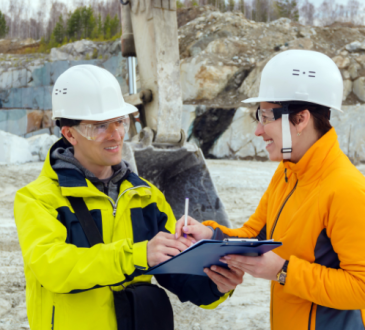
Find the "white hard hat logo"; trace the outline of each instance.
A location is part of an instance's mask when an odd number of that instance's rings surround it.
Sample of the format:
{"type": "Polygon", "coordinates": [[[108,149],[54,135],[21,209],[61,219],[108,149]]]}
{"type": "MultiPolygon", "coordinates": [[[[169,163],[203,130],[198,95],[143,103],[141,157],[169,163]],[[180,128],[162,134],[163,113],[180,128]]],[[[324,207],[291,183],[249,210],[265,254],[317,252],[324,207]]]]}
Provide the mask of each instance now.
{"type": "MultiPolygon", "coordinates": [[[[300,76],[300,74],[301,70],[293,69],[293,74],[291,75],[296,76],[300,76]]],[[[315,78],[315,76],[316,72],[312,71],[309,71],[308,73],[308,77],[315,78]]],[[[307,74],[305,73],[307,72],[303,72],[303,75],[307,74]]]]}

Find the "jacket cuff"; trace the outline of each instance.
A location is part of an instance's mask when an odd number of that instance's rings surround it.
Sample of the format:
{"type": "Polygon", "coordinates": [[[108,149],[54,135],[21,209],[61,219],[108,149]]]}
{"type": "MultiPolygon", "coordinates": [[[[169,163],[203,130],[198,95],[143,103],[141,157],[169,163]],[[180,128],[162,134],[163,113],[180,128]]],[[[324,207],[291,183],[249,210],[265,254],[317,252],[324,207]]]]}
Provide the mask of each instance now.
{"type": "Polygon", "coordinates": [[[136,269],[145,270],[149,268],[147,260],[147,246],[148,240],[136,243],[133,244],[133,259],[134,265],[136,269]]]}

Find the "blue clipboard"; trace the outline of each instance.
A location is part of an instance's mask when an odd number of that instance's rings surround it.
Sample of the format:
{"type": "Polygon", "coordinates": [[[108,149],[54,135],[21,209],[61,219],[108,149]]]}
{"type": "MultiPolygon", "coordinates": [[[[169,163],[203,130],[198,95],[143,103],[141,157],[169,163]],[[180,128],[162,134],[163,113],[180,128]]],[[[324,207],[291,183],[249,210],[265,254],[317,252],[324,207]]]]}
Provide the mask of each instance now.
{"type": "Polygon", "coordinates": [[[220,258],[228,254],[237,254],[251,256],[259,256],[282,245],[282,242],[275,242],[271,240],[257,241],[229,241],[207,240],[201,240],[189,248],[178,255],[158,265],[151,268],[145,273],[146,275],[167,274],[186,274],[207,276],[202,269],[215,265],[227,268],[227,265],[219,261],[220,258]]]}

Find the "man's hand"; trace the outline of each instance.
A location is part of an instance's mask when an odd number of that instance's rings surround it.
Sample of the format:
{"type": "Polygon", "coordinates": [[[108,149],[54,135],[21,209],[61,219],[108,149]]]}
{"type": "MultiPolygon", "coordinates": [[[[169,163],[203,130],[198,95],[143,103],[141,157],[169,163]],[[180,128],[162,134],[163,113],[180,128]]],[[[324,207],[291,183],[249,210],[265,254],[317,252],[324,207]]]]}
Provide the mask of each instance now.
{"type": "Polygon", "coordinates": [[[212,233],[211,229],[210,229],[199,222],[193,218],[189,216],[188,217],[187,226],[183,226],[185,225],[185,216],[183,216],[177,221],[176,226],[176,231],[175,229],[176,234],[176,238],[182,237],[180,236],[184,233],[185,233],[190,236],[190,237],[196,241],[199,241],[203,239],[209,239],[212,237],[212,233]]]}
{"type": "Polygon", "coordinates": [[[229,269],[217,266],[211,266],[210,269],[205,267],[204,271],[213,282],[217,285],[218,289],[221,293],[226,293],[230,291],[235,289],[237,286],[243,282],[243,277],[245,273],[241,269],[233,267],[229,269]]]}
{"type": "Polygon", "coordinates": [[[177,256],[180,252],[185,250],[193,244],[192,239],[188,238],[180,237],[176,240],[175,235],[163,232],[159,232],[156,236],[151,239],[147,244],[147,256],[148,266],[152,267],[161,263],[169,259],[173,256],[177,256]]]}
{"type": "Polygon", "coordinates": [[[220,259],[220,261],[227,264],[230,268],[233,267],[238,268],[243,271],[253,276],[253,277],[276,281],[277,280],[276,276],[283,266],[285,262],[285,260],[272,251],[270,251],[258,257],[252,257],[237,255],[228,255],[220,259]]]}

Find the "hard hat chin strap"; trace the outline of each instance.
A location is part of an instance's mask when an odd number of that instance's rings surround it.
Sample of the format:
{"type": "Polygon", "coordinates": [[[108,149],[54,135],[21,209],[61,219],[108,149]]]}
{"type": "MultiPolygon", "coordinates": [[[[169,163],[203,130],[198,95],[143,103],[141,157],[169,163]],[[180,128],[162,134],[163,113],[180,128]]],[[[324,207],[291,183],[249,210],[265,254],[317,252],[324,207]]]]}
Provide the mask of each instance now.
{"type": "Polygon", "coordinates": [[[292,147],[292,142],[290,130],[289,117],[289,113],[282,113],[282,147],[281,151],[283,154],[283,159],[285,160],[289,160],[291,159],[292,147]]]}

